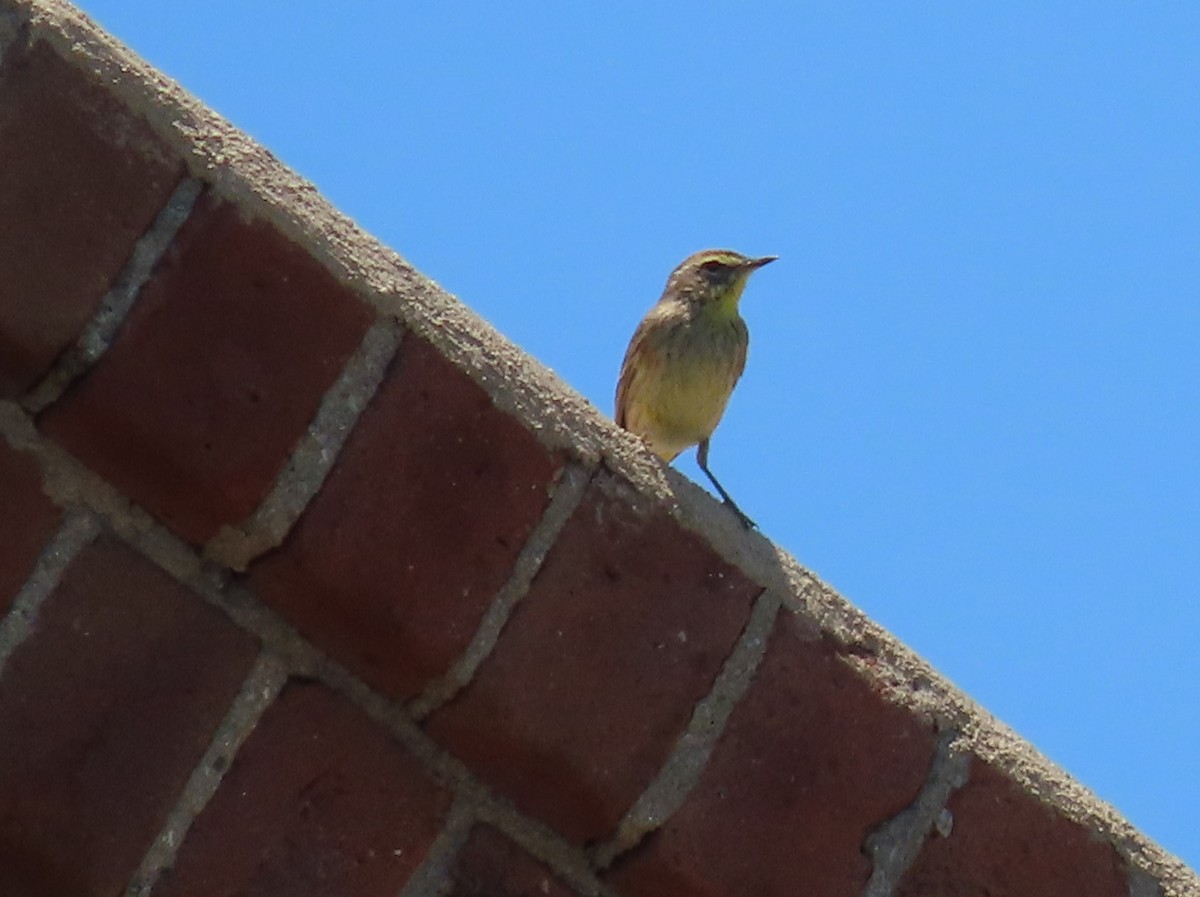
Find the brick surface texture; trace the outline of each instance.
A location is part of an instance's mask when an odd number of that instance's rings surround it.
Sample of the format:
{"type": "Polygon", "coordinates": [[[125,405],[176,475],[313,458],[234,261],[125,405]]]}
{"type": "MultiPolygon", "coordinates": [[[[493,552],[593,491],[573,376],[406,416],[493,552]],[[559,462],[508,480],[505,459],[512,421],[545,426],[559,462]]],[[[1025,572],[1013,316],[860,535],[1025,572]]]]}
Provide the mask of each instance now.
{"type": "Polygon", "coordinates": [[[991,768],[978,762],[967,785],[950,798],[949,807],[954,819],[950,837],[932,836],[899,888],[897,897],[1016,897],[1032,893],[1049,897],[1129,897],[1122,863],[1111,845],[1097,841],[1088,830],[1057,815],[991,768]]]}
{"type": "Polygon", "coordinates": [[[449,809],[450,795],[426,775],[418,763],[352,705],[320,686],[292,682],[266,714],[228,772],[226,783],[196,822],[173,869],[154,892],[163,897],[233,897],[250,893],[262,897],[394,897],[426,854],[449,809]]]}
{"type": "Polygon", "coordinates": [[[823,640],[810,642],[800,635],[794,619],[785,615],[772,636],[764,666],[716,748],[705,773],[683,808],[645,846],[616,868],[611,879],[622,893],[660,897],[769,897],[796,894],[798,885],[811,897],[860,894],[871,871],[862,847],[870,830],[914,801],[929,769],[934,747],[932,728],[880,699],[823,640]]]}
{"type": "Polygon", "coordinates": [[[62,350],[72,343],[89,319],[128,258],[135,241],[148,228],[184,171],[143,121],[126,110],[92,79],[64,62],[47,46],[38,42],[28,51],[19,46],[6,53],[0,66],[0,254],[0,398],[18,394],[42,376],[62,350]]]}
{"type": "Polygon", "coordinates": [[[281,551],[252,567],[250,581],[257,593],[324,649],[390,696],[412,698],[429,679],[444,673],[469,642],[494,594],[506,581],[517,556],[549,500],[558,465],[522,425],[496,409],[484,391],[417,337],[408,335],[375,401],[367,408],[329,480],[281,551]]]}
{"type": "Polygon", "coordinates": [[[633,509],[621,487],[603,479],[590,490],[560,536],[528,594],[509,623],[507,633],[463,695],[431,718],[430,733],[514,802],[579,843],[598,838],[612,828],[657,771],[689,719],[695,702],[706,694],[747,619],[752,599],[761,590],[695,538],[684,533],[662,509],[633,509]]]}
{"type": "Polygon", "coordinates": [[[1063,807],[1073,792],[1054,769],[759,537],[730,528],[728,519],[343,217],[260,148],[184,96],[58,0],[0,0],[0,897],[856,897],[873,880],[898,882],[895,897],[1127,897],[1148,892],[1147,871],[1129,870],[1126,856],[1156,868],[1164,895],[1200,893],[1193,876],[1101,808],[1063,807]],[[1036,789],[976,757],[944,805],[933,718],[1035,769],[1036,789]],[[180,185],[199,188],[178,228],[139,243],[180,185]],[[222,566],[221,544],[273,545],[242,572],[222,566]],[[883,856],[876,832],[914,850],[883,856]]]}
{"type": "Polygon", "coordinates": [[[245,218],[235,206],[204,198],[140,297],[112,348],[74,390],[43,416],[42,429],[182,536],[197,544],[213,536],[221,525],[239,523],[256,508],[350,354],[356,349],[371,322],[366,308],[305,253],[264,222],[245,218]]]}
{"type": "Polygon", "coordinates": [[[35,634],[16,649],[0,681],[0,895],[118,894],[130,877],[239,688],[257,652],[256,643],[195,595],[125,546],[104,539],[81,552],[39,612],[35,634]]]}

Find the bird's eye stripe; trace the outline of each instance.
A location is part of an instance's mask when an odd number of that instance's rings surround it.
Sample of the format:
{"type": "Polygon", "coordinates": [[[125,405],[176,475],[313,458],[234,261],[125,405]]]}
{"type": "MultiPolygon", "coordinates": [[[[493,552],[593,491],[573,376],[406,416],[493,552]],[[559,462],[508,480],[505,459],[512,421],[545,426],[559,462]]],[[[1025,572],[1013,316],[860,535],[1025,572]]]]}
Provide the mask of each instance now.
{"type": "Polygon", "coordinates": [[[699,267],[703,270],[711,272],[722,269],[735,269],[740,267],[745,261],[745,259],[735,255],[723,253],[706,256],[703,260],[699,262],[699,267]]]}

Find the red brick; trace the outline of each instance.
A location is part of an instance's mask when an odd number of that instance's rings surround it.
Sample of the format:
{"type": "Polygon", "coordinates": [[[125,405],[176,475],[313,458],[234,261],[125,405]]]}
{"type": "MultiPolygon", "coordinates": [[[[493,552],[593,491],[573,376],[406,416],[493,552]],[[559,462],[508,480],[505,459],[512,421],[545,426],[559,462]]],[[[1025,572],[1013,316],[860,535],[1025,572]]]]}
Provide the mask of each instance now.
{"type": "Polygon", "coordinates": [[[516,557],[544,509],[560,466],[522,425],[494,407],[484,390],[411,333],[403,340],[397,360],[373,402],[365,410],[330,477],[280,551],[252,567],[249,580],[256,591],[318,645],[382,691],[396,698],[411,698],[432,677],[443,674],[465,648],[496,591],[506,582],[516,557]]]}
{"type": "Polygon", "coordinates": [[[223,525],[241,522],[257,507],[349,356],[355,351],[372,319],[368,309],[302,250],[264,221],[244,219],[235,207],[207,197],[201,200],[132,310],[113,346],[86,377],[41,419],[42,429],[182,536],[195,543],[206,541],[223,525]]]}
{"type": "Polygon", "coordinates": [[[30,456],[16,451],[0,440],[0,525],[0,615],[8,611],[16,594],[29,576],[42,549],[61,521],[62,513],[42,492],[40,471],[37,464],[30,456]]]}
{"type": "Polygon", "coordinates": [[[174,869],[155,888],[155,897],[233,897],[239,895],[294,897],[394,897],[421,861],[444,823],[452,796],[426,776],[416,761],[344,699],[318,685],[290,683],[241,749],[216,794],[194,824],[178,853],[174,869]]]}
{"type": "Polygon", "coordinates": [[[0,397],[13,396],[25,390],[42,376],[62,350],[75,340],[131,253],[134,243],[149,227],[183,174],[183,167],[143,121],[128,111],[95,81],[59,58],[48,46],[39,43],[27,50],[18,46],[6,52],[0,71],[0,235],[0,397]]]}
{"type": "Polygon", "coordinates": [[[912,802],[919,792],[934,754],[932,729],[904,711],[883,701],[827,642],[804,640],[794,617],[788,613],[779,620],[755,682],[732,715],[705,771],[684,805],[662,828],[616,867],[610,879],[622,894],[662,897],[768,897],[803,894],[813,897],[860,895],[871,871],[862,847],[869,832],[912,802]]]}
{"type": "Polygon", "coordinates": [[[214,609],[126,546],[105,539],[84,550],[67,570],[59,586],[41,608],[33,636],[14,651],[0,681],[0,895],[119,894],[149,846],[239,688],[256,654],[256,643],[214,609]]]}
{"type": "Polygon", "coordinates": [[[1111,844],[1096,839],[1089,830],[1062,817],[1000,773],[976,759],[967,785],[953,795],[948,805],[954,820],[949,837],[932,834],[897,890],[898,897],[1123,897],[1129,893],[1124,868],[1111,844]]]}
{"type": "Polygon", "coordinates": [[[450,875],[450,890],[443,892],[446,897],[575,897],[576,893],[555,876],[552,871],[494,828],[487,826],[478,826],[471,831],[468,841],[457,857],[450,875]]]}
{"type": "Polygon", "coordinates": [[[745,624],[758,587],[716,556],[703,541],[681,529],[662,508],[633,508],[628,488],[604,477],[592,486],[558,539],[529,592],[516,609],[496,647],[463,695],[431,718],[429,732],[523,810],[543,820],[577,843],[607,834],[657,772],[689,720],[696,701],[706,694],[745,624]]]}

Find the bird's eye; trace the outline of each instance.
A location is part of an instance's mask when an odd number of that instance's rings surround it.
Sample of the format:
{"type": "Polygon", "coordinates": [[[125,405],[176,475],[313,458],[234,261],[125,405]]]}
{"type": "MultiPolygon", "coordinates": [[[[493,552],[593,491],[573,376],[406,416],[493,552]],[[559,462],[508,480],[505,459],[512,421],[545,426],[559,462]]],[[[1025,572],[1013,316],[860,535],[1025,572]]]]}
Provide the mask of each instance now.
{"type": "Polygon", "coordinates": [[[724,266],[720,261],[715,259],[713,260],[708,260],[701,265],[701,268],[707,272],[714,273],[722,269],[724,266]]]}
{"type": "Polygon", "coordinates": [[[725,280],[729,275],[730,271],[728,265],[721,261],[716,259],[711,259],[701,264],[700,268],[709,281],[717,282],[725,280]]]}

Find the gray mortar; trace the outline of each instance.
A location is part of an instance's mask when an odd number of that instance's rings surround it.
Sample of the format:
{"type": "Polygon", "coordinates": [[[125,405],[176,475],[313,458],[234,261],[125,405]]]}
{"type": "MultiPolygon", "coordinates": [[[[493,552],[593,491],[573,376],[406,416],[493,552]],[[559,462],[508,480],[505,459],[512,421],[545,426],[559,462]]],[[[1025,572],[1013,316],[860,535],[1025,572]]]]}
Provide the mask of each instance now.
{"type": "Polygon", "coordinates": [[[241,625],[256,635],[269,650],[285,659],[292,674],[314,678],[350,700],[379,726],[386,730],[420,762],[435,779],[453,791],[458,799],[480,820],[491,822],[551,867],[582,894],[592,897],[613,897],[596,878],[585,855],[555,832],[521,814],[507,801],[491,793],[463,763],[445,751],[426,734],[403,707],[376,692],[347,669],[316,651],[273,612],[264,608],[236,585],[221,589],[209,589],[205,595],[241,625]]]}
{"type": "Polygon", "coordinates": [[[870,856],[873,867],[871,876],[863,892],[863,897],[890,897],[917,856],[930,832],[935,830],[947,837],[952,829],[952,819],[946,806],[950,795],[967,782],[970,757],[957,747],[958,733],[948,730],[939,736],[937,747],[926,782],[916,800],[869,835],[865,844],[865,852],[870,856]]]}
{"type": "Polygon", "coordinates": [[[505,801],[493,799],[480,805],[476,810],[479,820],[495,827],[533,856],[554,870],[556,875],[574,891],[584,897],[621,897],[617,892],[598,879],[591,864],[583,852],[564,842],[560,835],[548,827],[519,814],[505,801]]]}
{"type": "Polygon", "coordinates": [[[454,801],[444,826],[430,847],[424,859],[400,891],[399,897],[437,897],[445,892],[457,856],[468,839],[471,829],[475,822],[474,814],[469,801],[459,798],[454,801]]]}
{"type": "Polygon", "coordinates": [[[336,211],[312,187],[263,149],[106,35],[97,32],[86,18],[62,0],[0,0],[0,7],[21,10],[32,22],[36,36],[104,83],[183,157],[192,175],[208,182],[219,195],[238,204],[248,214],[263,218],[305,248],[335,276],[384,315],[395,317],[438,349],[484,387],[498,407],[518,417],[550,450],[561,450],[590,466],[600,463],[627,480],[648,499],[667,502],[682,525],[707,538],[718,553],[766,588],[785,595],[785,606],[804,616],[842,645],[855,669],[889,700],[945,728],[958,729],[972,752],[1008,775],[1051,808],[1112,842],[1131,865],[1161,879],[1165,897],[1196,897],[1200,881],[1183,863],[1171,856],[932,670],[929,665],[761,535],[744,531],[722,505],[682,475],[658,462],[635,438],[622,431],[551,372],[528,357],[468,309],[336,211]]]}
{"type": "Polygon", "coordinates": [[[204,184],[199,181],[185,177],[177,186],[152,225],[135,243],[130,258],[101,302],[96,314],[83,329],[74,346],[63,352],[49,372],[20,401],[29,412],[37,413],[54,403],[74,380],[91,368],[108,349],[133,305],[138,294],[191,212],[204,184]]]}
{"type": "Polygon", "coordinates": [[[1163,897],[1163,891],[1158,881],[1145,871],[1135,868],[1130,868],[1128,875],[1129,897],[1163,897]]]}
{"type": "Polygon", "coordinates": [[[218,727],[207,750],[191,774],[176,805],[170,812],[162,829],[139,865],[125,891],[125,897],[148,897],[162,873],[173,865],[177,851],[194,821],[212,798],[239,748],[257,724],[263,713],[279,694],[287,678],[287,671],[278,658],[262,652],[257,659],[223,720],[218,727]]]}
{"type": "Polygon", "coordinates": [[[617,856],[633,847],[648,833],[660,827],[681,807],[702,773],[731,713],[749,687],[765,653],[767,640],[774,626],[781,604],[779,596],[765,591],[756,600],[748,620],[732,652],[726,660],[709,693],[696,704],[690,722],[657,775],[621,820],[613,837],[592,850],[592,861],[600,868],[607,868],[617,856]]]}
{"type": "Polygon", "coordinates": [[[444,676],[430,682],[422,694],[408,704],[408,713],[419,722],[450,700],[470,682],[479,666],[491,653],[516,604],[523,598],[562,529],[577,507],[591,479],[591,473],[578,465],[569,463],[562,473],[549,504],[520,553],[508,580],[493,599],[469,645],[444,676]]]}
{"type": "MultiPolygon", "coordinates": [[[[491,822],[554,869],[556,873],[587,897],[613,897],[596,878],[586,856],[557,833],[517,812],[508,802],[490,793],[468,768],[433,742],[403,708],[376,692],[343,667],[320,653],[285,621],[230,578],[225,568],[200,560],[187,545],[48,440],[41,439],[18,406],[0,400],[0,432],[12,445],[29,451],[42,467],[45,487],[55,501],[78,504],[95,512],[110,531],[218,608],[242,628],[254,635],[289,675],[314,678],[350,700],[422,762],[431,775],[468,804],[479,818],[491,822]]],[[[137,876],[130,887],[143,887],[145,879],[137,876]]],[[[149,855],[146,864],[155,862],[154,855],[149,855]]],[[[139,874],[151,872],[149,864],[139,874]]]]}
{"type": "Polygon", "coordinates": [[[64,572],[83,548],[92,542],[99,532],[98,523],[92,515],[78,510],[68,512],[57,531],[45,545],[30,576],[18,592],[9,611],[0,621],[0,675],[15,650],[35,631],[40,608],[59,583],[64,572]]]}
{"type": "Polygon", "coordinates": [[[226,527],[204,547],[205,558],[242,572],[250,561],[264,552],[281,544],[288,532],[323,484],[363,410],[374,395],[395,355],[401,338],[401,331],[393,322],[378,320],[370,327],[356,352],[349,360],[335,383],[323,398],[313,420],[297,443],[267,496],[247,521],[238,527],[226,527]]]}
{"type": "Polygon", "coordinates": [[[99,476],[87,469],[55,443],[40,436],[22,409],[13,402],[0,400],[0,434],[14,447],[27,452],[37,461],[41,469],[43,492],[57,504],[70,508],[82,508],[95,512],[115,534],[136,547],[181,581],[191,583],[201,580],[218,585],[228,579],[228,571],[214,566],[205,566],[186,543],[179,539],[99,476]]]}
{"type": "Polygon", "coordinates": [[[337,211],[311,186],[262,148],[109,37],[95,30],[87,19],[67,3],[56,0],[3,0],[3,5],[27,10],[38,37],[82,70],[89,72],[142,118],[182,158],[192,177],[205,181],[216,195],[239,206],[246,215],[268,221],[287,237],[307,249],[330,273],[384,315],[399,320],[429,340],[485,387],[501,408],[516,415],[552,449],[561,449],[594,463],[599,459],[615,427],[553,374],[532,360],[459,302],[337,211]],[[553,408],[545,400],[550,393],[558,396],[553,408]]]}

